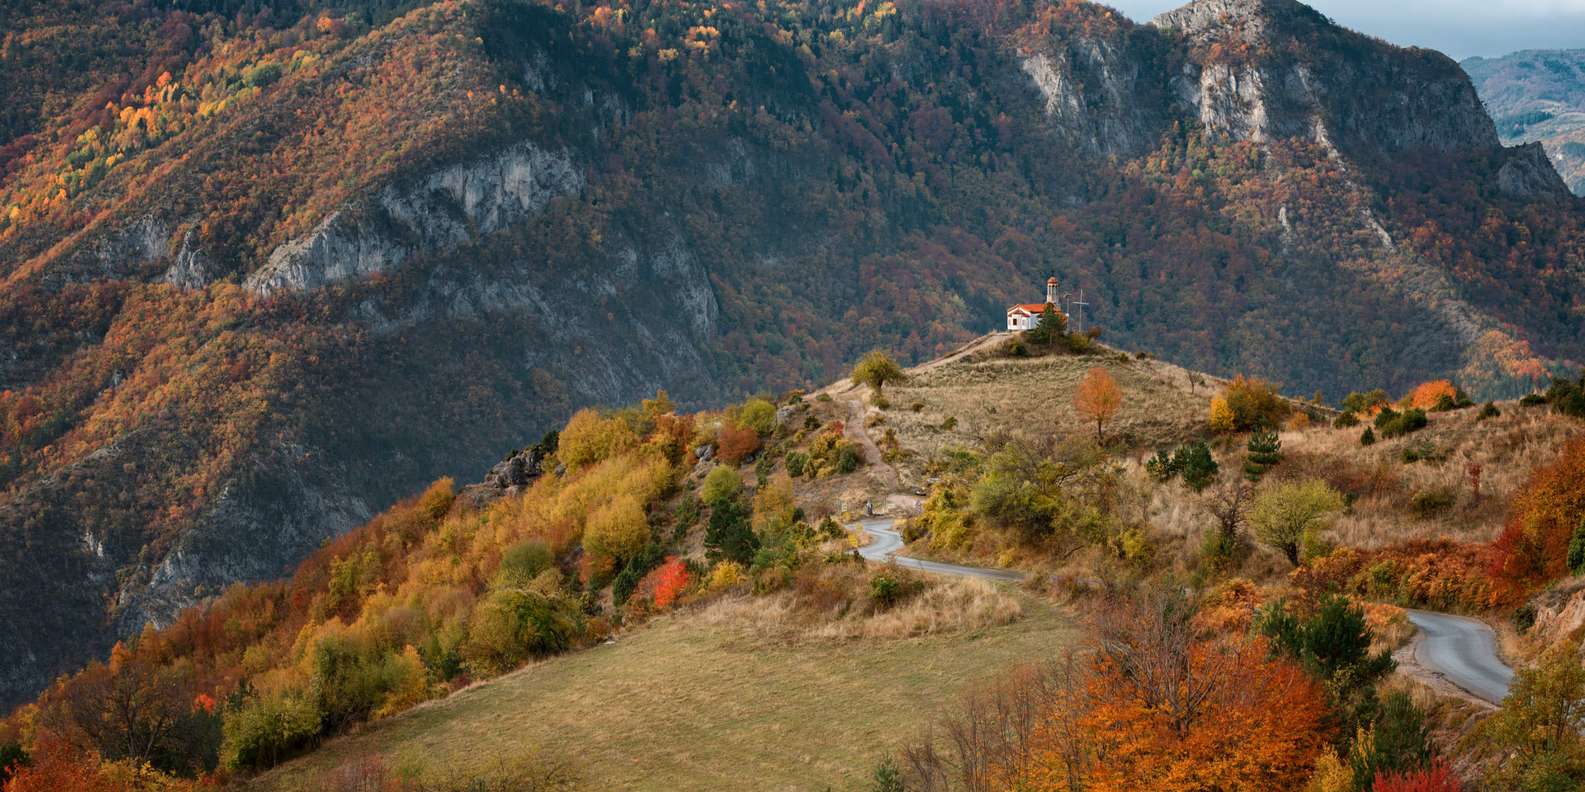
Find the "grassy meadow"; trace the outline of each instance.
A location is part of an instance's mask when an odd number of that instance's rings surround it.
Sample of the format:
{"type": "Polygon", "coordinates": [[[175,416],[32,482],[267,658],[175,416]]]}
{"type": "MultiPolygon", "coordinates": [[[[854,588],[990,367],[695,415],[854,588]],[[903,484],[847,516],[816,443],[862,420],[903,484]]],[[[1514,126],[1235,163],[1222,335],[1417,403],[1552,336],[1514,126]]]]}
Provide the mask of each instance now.
{"type": "Polygon", "coordinates": [[[754,619],[728,602],[700,611],[666,617],[613,643],[539,663],[372,725],[260,777],[253,787],[280,792],[321,789],[334,768],[377,754],[393,767],[452,773],[488,772],[498,763],[527,755],[566,766],[587,789],[658,790],[810,790],[863,788],[882,757],[957,703],[961,692],[1017,663],[1053,656],[1080,635],[1064,613],[1046,601],[1016,594],[1023,616],[1006,625],[913,638],[832,640],[813,638],[767,642],[754,619]]]}

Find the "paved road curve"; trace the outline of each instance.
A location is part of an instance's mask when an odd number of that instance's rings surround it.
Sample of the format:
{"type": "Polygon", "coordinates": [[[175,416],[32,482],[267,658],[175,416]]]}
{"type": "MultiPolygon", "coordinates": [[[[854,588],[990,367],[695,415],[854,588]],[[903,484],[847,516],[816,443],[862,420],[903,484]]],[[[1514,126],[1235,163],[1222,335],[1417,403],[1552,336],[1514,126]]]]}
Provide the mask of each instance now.
{"type": "Polygon", "coordinates": [[[1495,634],[1487,625],[1475,619],[1425,611],[1408,610],[1408,619],[1423,633],[1413,651],[1416,662],[1441,676],[1464,691],[1493,704],[1500,704],[1506,696],[1514,673],[1497,655],[1495,634]]]}
{"type": "Polygon", "coordinates": [[[895,528],[899,520],[888,517],[877,517],[862,520],[855,525],[870,535],[871,541],[859,549],[860,556],[869,561],[883,563],[894,563],[901,567],[935,573],[977,578],[992,581],[1015,582],[1023,580],[1025,575],[1015,571],[964,566],[911,558],[896,555],[896,551],[903,546],[902,538],[895,528]]]}

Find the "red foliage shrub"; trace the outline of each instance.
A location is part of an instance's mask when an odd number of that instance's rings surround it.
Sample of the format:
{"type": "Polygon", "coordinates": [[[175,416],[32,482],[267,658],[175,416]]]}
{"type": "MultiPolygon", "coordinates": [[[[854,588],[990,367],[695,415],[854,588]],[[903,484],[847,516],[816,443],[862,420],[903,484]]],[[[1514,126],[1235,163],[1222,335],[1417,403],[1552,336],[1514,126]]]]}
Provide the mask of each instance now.
{"type": "Polygon", "coordinates": [[[639,596],[651,602],[655,611],[664,610],[672,606],[682,592],[686,590],[692,579],[685,562],[680,558],[673,556],[647,574],[639,584],[636,591],[639,596]]]}
{"type": "Polygon", "coordinates": [[[1372,785],[1371,792],[1461,792],[1462,785],[1446,764],[1438,760],[1428,768],[1400,773],[1384,772],[1378,773],[1372,785]]]}
{"type": "Polygon", "coordinates": [[[734,465],[740,463],[744,458],[758,449],[760,445],[759,435],[752,429],[727,425],[721,429],[718,439],[718,455],[723,461],[734,465]]]}
{"type": "Polygon", "coordinates": [[[4,792],[59,792],[66,789],[75,792],[119,792],[115,785],[100,774],[98,756],[77,754],[66,743],[50,738],[42,738],[34,749],[33,761],[30,765],[19,766],[4,787],[4,792]]]}

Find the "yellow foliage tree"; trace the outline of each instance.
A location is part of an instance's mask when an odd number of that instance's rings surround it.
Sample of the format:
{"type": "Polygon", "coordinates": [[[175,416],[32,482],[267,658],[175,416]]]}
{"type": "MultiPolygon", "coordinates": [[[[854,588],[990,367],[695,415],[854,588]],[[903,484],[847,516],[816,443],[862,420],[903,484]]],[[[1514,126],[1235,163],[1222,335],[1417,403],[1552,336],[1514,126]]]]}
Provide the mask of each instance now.
{"type": "Polygon", "coordinates": [[[866,354],[854,368],[851,375],[851,381],[857,385],[868,385],[878,397],[886,383],[906,381],[906,374],[900,365],[882,350],[875,350],[866,354]]]}
{"type": "Polygon", "coordinates": [[[560,434],[557,456],[569,469],[576,469],[596,463],[637,445],[638,437],[620,417],[603,418],[594,408],[584,408],[572,417],[560,434]]]}
{"type": "Polygon", "coordinates": [[[586,552],[596,556],[615,559],[631,557],[643,548],[651,538],[642,502],[634,495],[622,493],[590,514],[585,529],[583,543],[586,552]]]}
{"type": "Polygon", "coordinates": [[[796,510],[791,479],[786,473],[779,473],[768,481],[754,494],[752,524],[756,532],[766,536],[780,534],[791,528],[795,520],[796,510]]]}
{"type": "Polygon", "coordinates": [[[409,644],[389,661],[386,671],[391,675],[390,688],[379,708],[372,714],[376,719],[390,716],[405,710],[429,698],[431,691],[426,669],[416,648],[409,644]]]}
{"type": "Polygon", "coordinates": [[[1212,397],[1210,404],[1208,421],[1210,429],[1217,433],[1225,433],[1232,432],[1236,426],[1234,414],[1227,400],[1221,396],[1212,397]]]}
{"type": "Polygon", "coordinates": [[[1339,757],[1334,749],[1328,748],[1316,762],[1314,774],[1305,788],[1305,792],[1351,792],[1354,788],[1354,778],[1353,771],[1339,757]]]}

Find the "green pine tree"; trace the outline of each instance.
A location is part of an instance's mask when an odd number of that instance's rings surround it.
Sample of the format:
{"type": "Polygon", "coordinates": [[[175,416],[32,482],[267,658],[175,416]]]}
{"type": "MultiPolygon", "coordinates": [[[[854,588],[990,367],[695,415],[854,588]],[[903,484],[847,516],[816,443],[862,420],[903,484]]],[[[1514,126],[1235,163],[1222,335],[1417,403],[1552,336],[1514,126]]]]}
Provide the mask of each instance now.
{"type": "Polygon", "coordinates": [[[1282,459],[1280,439],[1275,431],[1258,431],[1251,434],[1246,447],[1247,455],[1243,470],[1246,479],[1255,483],[1272,467],[1279,463],[1282,459]]]}

